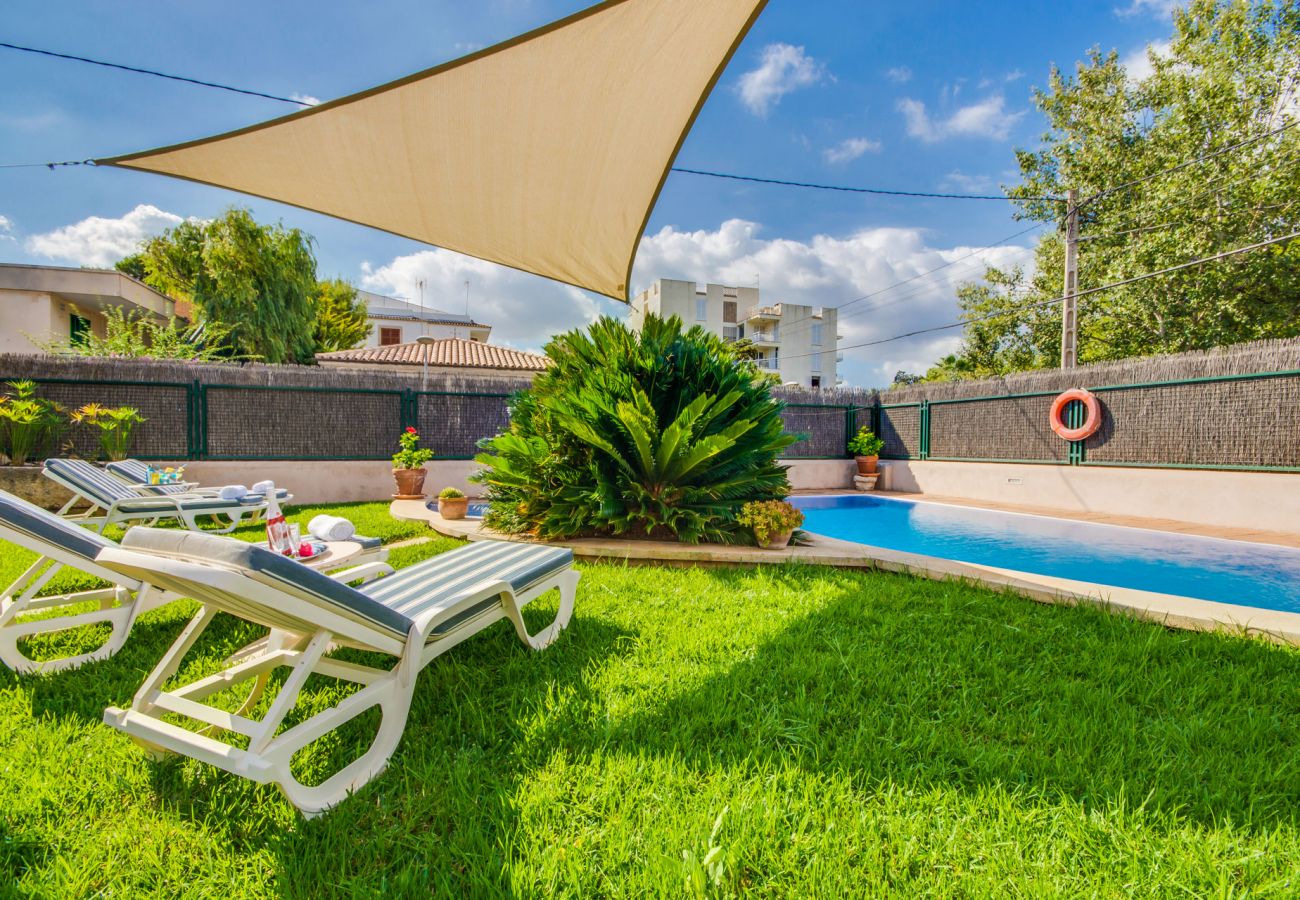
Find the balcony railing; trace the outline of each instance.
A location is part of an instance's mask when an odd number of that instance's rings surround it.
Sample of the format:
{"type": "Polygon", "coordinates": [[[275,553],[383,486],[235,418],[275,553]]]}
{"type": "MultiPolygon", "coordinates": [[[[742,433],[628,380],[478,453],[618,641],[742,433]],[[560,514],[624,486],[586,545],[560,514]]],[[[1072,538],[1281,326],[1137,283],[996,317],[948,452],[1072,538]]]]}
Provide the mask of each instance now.
{"type": "Polygon", "coordinates": [[[780,318],[781,314],[779,306],[755,306],[748,309],[745,314],[746,320],[751,319],[762,318],[773,319],[780,318]]]}
{"type": "Polygon", "coordinates": [[[780,342],[774,333],[756,332],[747,336],[753,343],[760,344],[775,344],[780,342]]]}

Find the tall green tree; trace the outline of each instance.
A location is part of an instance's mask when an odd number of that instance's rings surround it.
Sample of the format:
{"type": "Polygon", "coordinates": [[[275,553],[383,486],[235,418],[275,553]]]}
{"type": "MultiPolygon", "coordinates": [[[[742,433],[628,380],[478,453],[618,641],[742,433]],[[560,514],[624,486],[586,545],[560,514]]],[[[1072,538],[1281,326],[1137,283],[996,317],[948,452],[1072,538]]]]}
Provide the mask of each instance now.
{"type": "Polygon", "coordinates": [[[259,225],[246,208],[230,208],[223,216],[205,223],[188,219],[142,245],[141,251],[146,282],[157,289],[194,303],[200,321],[220,326],[237,355],[259,358],[269,363],[311,362],[316,349],[315,326],[316,263],[312,238],[298,229],[286,229],[281,224],[259,225]]]}
{"type": "MultiPolygon", "coordinates": [[[[1300,100],[1300,5],[1282,0],[1195,0],[1175,15],[1175,30],[1167,52],[1150,54],[1151,74],[1136,80],[1114,53],[1094,49],[1071,77],[1053,68],[1047,89],[1036,91],[1036,103],[1050,124],[1040,149],[1016,152],[1023,183],[1008,191],[1028,218],[1057,224],[1065,210],[1062,203],[1029,198],[1060,197],[1074,187],[1086,201],[1081,213],[1080,289],[1111,283],[1296,231],[1300,226],[1300,126],[1300,100]],[[1151,178],[1184,162],[1215,153],[1213,158],[1151,178]],[[1112,192],[1110,188],[1133,181],[1140,183],[1112,192]]],[[[1079,359],[1084,362],[1207,348],[1247,340],[1300,335],[1300,241],[1274,246],[1085,297],[1079,305],[1079,359]]],[[[978,377],[1059,364],[1060,305],[1046,302],[1062,293],[1064,254],[1060,230],[1045,235],[1037,245],[1032,278],[1019,271],[988,270],[983,283],[964,285],[957,294],[967,325],[962,350],[927,373],[927,377],[978,377]]]]}
{"type": "Polygon", "coordinates": [[[364,341],[371,331],[372,326],[367,317],[367,307],[365,302],[359,299],[356,287],[341,278],[318,282],[314,296],[315,310],[315,339],[318,353],[350,349],[364,341]]]}

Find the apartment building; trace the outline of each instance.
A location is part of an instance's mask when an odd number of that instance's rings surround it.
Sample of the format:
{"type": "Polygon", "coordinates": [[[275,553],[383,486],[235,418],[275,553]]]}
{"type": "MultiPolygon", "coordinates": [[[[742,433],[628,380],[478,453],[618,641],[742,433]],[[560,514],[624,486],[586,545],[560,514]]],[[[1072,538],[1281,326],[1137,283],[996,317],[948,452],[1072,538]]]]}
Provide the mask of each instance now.
{"type": "Polygon", "coordinates": [[[639,330],[647,315],[679,316],[687,326],[697,324],[729,341],[747,338],[757,349],[759,367],[778,373],[782,383],[817,389],[836,386],[839,382],[837,375],[837,312],[834,308],[785,303],[762,305],[758,288],[728,286],[660,278],[631,301],[631,326],[639,330]]]}

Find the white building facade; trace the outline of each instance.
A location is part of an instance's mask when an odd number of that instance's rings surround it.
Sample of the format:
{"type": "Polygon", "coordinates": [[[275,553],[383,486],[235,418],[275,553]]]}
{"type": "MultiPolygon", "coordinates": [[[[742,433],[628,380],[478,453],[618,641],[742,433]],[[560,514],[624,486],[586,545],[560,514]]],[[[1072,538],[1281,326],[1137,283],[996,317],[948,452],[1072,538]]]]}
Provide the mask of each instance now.
{"type": "Polygon", "coordinates": [[[458,339],[487,343],[491,332],[491,326],[475,322],[471,316],[452,313],[365,291],[358,291],[358,298],[366,303],[368,320],[373,328],[360,347],[394,346],[412,342],[423,336],[441,339],[458,339]]]}
{"type": "Polygon", "coordinates": [[[728,286],[667,279],[659,279],[631,301],[631,326],[639,330],[647,315],[679,316],[687,327],[699,325],[727,340],[749,339],[759,352],[757,362],[760,368],[778,373],[782,383],[814,389],[834,387],[839,383],[837,372],[837,312],[834,308],[784,303],[762,305],[758,288],[728,286]]]}

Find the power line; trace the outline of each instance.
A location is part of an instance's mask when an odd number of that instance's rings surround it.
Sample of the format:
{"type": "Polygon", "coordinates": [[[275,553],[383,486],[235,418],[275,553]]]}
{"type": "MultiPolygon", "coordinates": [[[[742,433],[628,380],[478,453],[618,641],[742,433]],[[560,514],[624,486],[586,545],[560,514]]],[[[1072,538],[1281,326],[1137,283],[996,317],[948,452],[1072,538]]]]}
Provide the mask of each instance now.
{"type": "MultiPolygon", "coordinates": [[[[1152,278],[1292,240],[1300,236],[1300,230],[1293,233],[1184,263],[1092,288],[1076,292],[1073,296],[1077,299],[1152,278]]],[[[914,336],[951,329],[1003,317],[1024,311],[1061,302],[1065,297],[1054,297],[1045,300],[1019,306],[986,316],[912,331],[890,337],[837,348],[835,352],[857,349],[891,342],[914,336]]],[[[800,354],[783,358],[793,359],[816,355],[828,351],[819,351],[818,353],[800,354]]]]}
{"type": "Polygon", "coordinates": [[[1009,197],[1005,195],[990,195],[941,193],[822,184],[735,174],[680,167],[673,167],[672,172],[723,179],[764,184],[839,192],[922,198],[1024,202],[1034,201],[1059,202],[1063,198],[1053,197],[1009,197]]]}
{"type": "MultiPolygon", "coordinates": [[[[1003,195],[956,194],[821,184],[702,170],[683,167],[672,167],[673,172],[713,178],[829,191],[918,198],[1009,201],[1013,199],[1003,195]]],[[[80,62],[139,74],[143,74],[186,83],[308,107],[314,105],[306,101],[200,79],[70,54],[4,42],[0,42],[0,47],[55,58],[80,62]]],[[[43,163],[2,165],[0,168],[26,168],[48,165],[43,163]]],[[[1021,200],[1053,201],[1061,198],[1039,197],[1035,198],[1016,198],[1013,202],[1021,200]]]]}
{"type": "MultiPolygon", "coordinates": [[[[74,61],[140,74],[148,75],[241,94],[260,97],[277,101],[296,104],[304,107],[314,105],[309,102],[248,89],[122,64],[104,61],[81,56],[19,45],[0,41],[0,47],[50,57],[74,61]]],[[[4,166],[8,168],[17,166],[4,166]]]]}

